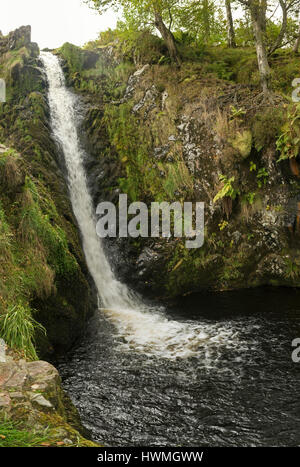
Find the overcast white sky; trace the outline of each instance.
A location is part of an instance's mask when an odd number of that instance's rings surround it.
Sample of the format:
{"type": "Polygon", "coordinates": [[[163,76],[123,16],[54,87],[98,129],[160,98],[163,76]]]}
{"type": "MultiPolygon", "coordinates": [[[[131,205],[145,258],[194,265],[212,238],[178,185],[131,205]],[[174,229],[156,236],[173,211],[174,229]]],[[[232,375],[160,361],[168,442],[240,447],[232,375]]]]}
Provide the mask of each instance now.
{"type": "Polygon", "coordinates": [[[47,47],[54,48],[60,46],[65,42],[70,42],[77,45],[82,45],[87,41],[95,39],[100,31],[104,30],[110,27],[114,28],[117,20],[116,15],[112,12],[101,16],[92,10],[80,0],[1,0],[0,17],[0,29],[4,35],[22,25],[32,25],[32,41],[37,42],[41,48],[47,47]]]}

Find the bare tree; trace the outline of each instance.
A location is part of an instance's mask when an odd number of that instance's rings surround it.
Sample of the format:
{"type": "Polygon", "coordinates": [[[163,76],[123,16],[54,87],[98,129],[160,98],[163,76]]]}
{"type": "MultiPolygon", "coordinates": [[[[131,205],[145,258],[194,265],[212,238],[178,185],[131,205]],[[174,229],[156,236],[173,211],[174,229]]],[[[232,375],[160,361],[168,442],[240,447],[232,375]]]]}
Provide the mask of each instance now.
{"type": "Polygon", "coordinates": [[[293,52],[297,54],[299,50],[300,40],[300,27],[299,30],[298,35],[297,37],[293,48],[293,52]]]}
{"type": "MultiPolygon", "coordinates": [[[[287,30],[288,22],[288,18],[290,14],[294,13],[298,9],[300,4],[300,0],[279,0],[279,2],[282,12],[282,17],[281,28],[276,40],[269,50],[268,53],[270,55],[283,45],[283,40],[287,30]]],[[[298,48],[299,46],[299,41],[298,43],[298,48]]]]}
{"type": "Polygon", "coordinates": [[[236,48],[235,35],[232,13],[231,4],[231,0],[225,0],[226,11],[227,21],[227,39],[228,47],[232,48],[236,48]]]}
{"type": "MultiPolygon", "coordinates": [[[[293,52],[296,54],[298,54],[300,43],[300,24],[299,24],[297,37],[293,47],[293,52]]],[[[298,9],[296,6],[296,10],[295,13],[298,18],[298,23],[299,21],[299,15],[300,11],[298,6],[298,9]]]]}
{"type": "Polygon", "coordinates": [[[171,58],[179,67],[181,62],[173,33],[171,31],[172,19],[171,10],[178,2],[178,0],[83,0],[87,4],[98,11],[101,15],[110,8],[117,10],[123,7],[134,12],[137,17],[141,12],[147,14],[151,17],[151,23],[157,28],[166,44],[171,58]],[[169,28],[165,23],[165,17],[169,17],[170,21],[169,28]]]}
{"type": "Polygon", "coordinates": [[[266,27],[267,0],[238,0],[241,4],[245,6],[249,9],[254,33],[258,65],[263,93],[268,96],[269,92],[269,88],[271,75],[271,71],[268,60],[268,55],[265,43],[264,35],[266,27]]]}

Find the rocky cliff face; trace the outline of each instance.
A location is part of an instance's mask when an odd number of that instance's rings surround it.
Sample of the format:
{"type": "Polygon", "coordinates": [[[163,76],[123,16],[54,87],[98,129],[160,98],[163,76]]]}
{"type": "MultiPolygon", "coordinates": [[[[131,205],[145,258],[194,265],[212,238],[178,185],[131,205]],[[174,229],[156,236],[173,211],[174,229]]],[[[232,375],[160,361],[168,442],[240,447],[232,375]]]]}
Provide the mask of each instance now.
{"type": "MultiPolygon", "coordinates": [[[[61,52],[67,63],[66,69],[72,85],[86,97],[88,109],[83,132],[93,157],[86,163],[95,205],[101,200],[111,200],[117,203],[119,192],[127,193],[130,199],[147,202],[156,201],[203,201],[205,205],[205,243],[202,248],[191,250],[184,248],[185,239],[144,239],[108,240],[106,244],[118,275],[136,288],[161,298],[172,297],[204,289],[224,290],[265,285],[298,286],[300,282],[299,231],[299,172],[297,158],[278,162],[280,154],[278,141],[288,120],[285,101],[278,93],[274,94],[273,102],[265,102],[255,86],[218,78],[207,70],[210,65],[186,62],[179,71],[170,65],[135,64],[117,55],[118,44],[96,50],[100,58],[95,67],[87,72],[84,68],[74,73],[69,55],[61,52]]],[[[284,72],[280,67],[276,70],[281,77],[284,72]]]]}
{"type": "Polygon", "coordinates": [[[39,51],[36,44],[31,43],[30,34],[30,27],[23,27],[0,39],[0,77],[6,80],[7,97],[6,103],[0,104],[0,185],[1,238],[0,243],[1,255],[0,314],[4,314],[18,304],[26,310],[32,309],[37,321],[43,324],[47,331],[47,336],[39,332],[36,337],[40,355],[49,356],[53,351],[63,352],[82,334],[87,316],[94,311],[95,297],[82,252],[79,234],[68,197],[68,193],[62,172],[63,168],[61,157],[52,138],[49,123],[49,111],[46,97],[47,85],[41,64],[38,57],[39,51]]]}
{"type": "Polygon", "coordinates": [[[49,122],[49,110],[46,96],[47,84],[39,57],[39,47],[31,41],[31,29],[27,26],[14,31],[7,36],[0,36],[0,77],[6,81],[6,103],[0,103],[0,331],[0,337],[7,336],[8,351],[5,342],[0,338],[0,430],[12,430],[13,440],[0,441],[6,445],[17,443],[16,430],[27,434],[33,445],[70,446],[89,446],[94,445],[82,437],[79,431],[83,431],[78,415],[70,400],[63,392],[57,370],[45,361],[28,361],[40,356],[49,357],[55,353],[66,352],[84,331],[86,319],[96,308],[94,288],[86,267],[79,234],[69,200],[63,173],[62,159],[52,138],[49,122]]]}

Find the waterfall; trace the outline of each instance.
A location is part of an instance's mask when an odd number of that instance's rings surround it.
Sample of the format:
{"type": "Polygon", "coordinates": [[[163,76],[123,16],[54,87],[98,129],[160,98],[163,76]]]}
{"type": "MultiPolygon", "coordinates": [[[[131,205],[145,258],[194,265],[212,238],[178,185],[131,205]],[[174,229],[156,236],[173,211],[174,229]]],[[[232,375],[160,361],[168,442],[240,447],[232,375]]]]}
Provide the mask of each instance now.
{"type": "Polygon", "coordinates": [[[97,288],[105,316],[115,325],[118,334],[122,339],[124,349],[139,351],[167,358],[186,357],[197,354],[199,348],[217,340],[228,343],[230,332],[226,327],[217,329],[207,324],[200,325],[189,322],[179,322],[167,319],[162,310],[154,307],[150,307],[144,304],[141,299],[115,278],[109,263],[106,257],[100,240],[96,233],[96,222],[92,200],[89,193],[83,161],[85,157],[85,152],[80,142],[78,134],[78,120],[75,110],[79,98],[66,87],[64,75],[60,65],[58,57],[48,52],[42,52],[41,57],[47,76],[49,87],[48,95],[51,117],[51,127],[56,141],[62,149],[68,175],[68,185],[72,207],[82,235],[83,248],[89,270],[97,288]]]}

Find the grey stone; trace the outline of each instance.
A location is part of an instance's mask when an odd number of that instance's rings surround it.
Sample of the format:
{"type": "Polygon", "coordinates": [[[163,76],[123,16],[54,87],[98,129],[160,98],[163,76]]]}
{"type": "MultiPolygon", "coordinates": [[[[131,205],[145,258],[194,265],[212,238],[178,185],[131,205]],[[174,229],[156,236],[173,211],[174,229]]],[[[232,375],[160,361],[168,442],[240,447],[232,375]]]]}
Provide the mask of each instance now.
{"type": "Polygon", "coordinates": [[[34,394],[32,394],[30,395],[30,399],[32,403],[35,403],[43,407],[48,408],[53,408],[53,405],[42,395],[38,393],[34,394]]]}

